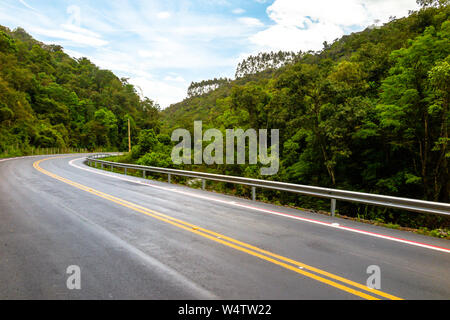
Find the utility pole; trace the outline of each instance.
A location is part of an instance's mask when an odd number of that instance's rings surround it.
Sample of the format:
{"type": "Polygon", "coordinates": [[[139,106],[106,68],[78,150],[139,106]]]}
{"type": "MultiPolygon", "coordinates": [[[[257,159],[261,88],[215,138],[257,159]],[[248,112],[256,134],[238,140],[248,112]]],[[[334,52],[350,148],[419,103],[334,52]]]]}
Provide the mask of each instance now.
{"type": "Polygon", "coordinates": [[[129,152],[131,152],[131,139],[130,124],[130,120],[128,117],[128,140],[129,148],[129,152]]]}

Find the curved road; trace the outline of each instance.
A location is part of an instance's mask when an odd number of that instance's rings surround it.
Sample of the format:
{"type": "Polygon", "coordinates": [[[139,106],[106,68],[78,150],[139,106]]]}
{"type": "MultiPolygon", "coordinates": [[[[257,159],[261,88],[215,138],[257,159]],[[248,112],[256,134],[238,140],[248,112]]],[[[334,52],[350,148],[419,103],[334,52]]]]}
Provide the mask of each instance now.
{"type": "Polygon", "coordinates": [[[160,182],[93,169],[86,166],[81,155],[30,157],[0,161],[0,299],[296,299],[450,299],[450,241],[443,240],[300,211],[160,182]],[[80,268],[81,289],[69,290],[67,268],[74,265],[80,268]],[[367,269],[379,270],[380,289],[368,289],[366,280],[372,275],[367,269]]]}

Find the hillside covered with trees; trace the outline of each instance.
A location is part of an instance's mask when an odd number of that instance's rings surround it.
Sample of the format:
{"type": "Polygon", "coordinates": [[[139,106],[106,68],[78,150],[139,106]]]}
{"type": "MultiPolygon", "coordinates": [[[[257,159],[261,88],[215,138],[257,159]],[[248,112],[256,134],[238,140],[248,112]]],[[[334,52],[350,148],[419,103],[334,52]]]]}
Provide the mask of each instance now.
{"type": "Polygon", "coordinates": [[[120,79],[110,71],[100,69],[86,58],[74,59],[64,53],[62,47],[55,45],[46,45],[35,40],[20,27],[13,31],[0,26],[0,154],[9,155],[29,154],[32,148],[82,148],[91,149],[104,148],[110,150],[127,150],[127,122],[130,117],[134,137],[140,129],[158,129],[159,107],[152,101],[146,98],[141,99],[127,79],[120,79]]]}
{"type": "MultiPolygon", "coordinates": [[[[94,149],[100,147],[111,150],[127,151],[127,120],[132,120],[133,152],[122,160],[146,165],[171,167],[250,177],[443,202],[450,202],[449,148],[450,58],[450,8],[448,1],[420,0],[423,8],[405,18],[393,18],[382,26],[372,26],[360,32],[344,36],[330,44],[326,43],[320,52],[276,52],[251,56],[238,65],[236,80],[223,78],[192,83],[186,99],[162,111],[151,99],[139,97],[132,85],[107,70],[101,70],[86,58],[74,59],[65,54],[60,46],[43,44],[33,39],[22,29],[11,30],[0,26],[0,154],[29,154],[31,148],[66,147],[94,149]],[[174,165],[169,157],[174,144],[169,137],[175,128],[186,128],[192,132],[195,120],[203,120],[203,129],[216,128],[224,132],[229,128],[280,129],[280,171],[274,176],[259,176],[259,165],[174,165]]],[[[386,221],[412,226],[449,227],[449,221],[437,216],[416,214],[356,204],[339,203],[338,210],[350,216],[386,221]]],[[[258,199],[307,208],[329,209],[329,201],[259,189],[258,199]]],[[[236,187],[234,194],[248,196],[250,191],[247,187],[236,187]]],[[[235,187],[224,185],[223,190],[235,187]]]]}
{"type": "MultiPolygon", "coordinates": [[[[298,54],[292,61],[277,69],[271,68],[255,73],[251,72],[214,91],[187,99],[163,111],[164,130],[180,127],[192,130],[194,120],[203,120],[204,130],[211,127],[223,130],[230,128],[280,129],[280,172],[269,179],[289,182],[445,202],[450,202],[449,149],[448,133],[450,92],[450,8],[448,3],[436,1],[420,1],[424,8],[403,19],[394,19],[380,27],[372,26],[363,31],[345,36],[331,44],[325,44],[323,51],[298,54]]],[[[261,178],[255,166],[236,166],[218,165],[203,169],[221,173],[261,178]]],[[[348,211],[354,214],[389,220],[394,217],[391,210],[354,205],[349,205],[348,211]]],[[[264,191],[263,197],[297,205],[308,205],[308,200],[298,196],[264,191]]],[[[407,221],[412,214],[396,215],[395,221],[407,221]]],[[[262,63],[255,56],[244,63],[255,61],[256,66],[245,67],[252,70],[262,63]]]]}

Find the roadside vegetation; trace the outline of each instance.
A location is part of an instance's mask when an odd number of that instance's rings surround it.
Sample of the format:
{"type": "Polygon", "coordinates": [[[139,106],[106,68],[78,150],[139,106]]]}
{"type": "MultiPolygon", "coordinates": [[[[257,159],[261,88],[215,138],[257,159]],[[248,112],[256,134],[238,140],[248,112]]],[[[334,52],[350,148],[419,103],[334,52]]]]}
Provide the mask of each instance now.
{"type": "MultiPolygon", "coordinates": [[[[386,223],[382,218],[376,218],[373,220],[365,219],[360,216],[352,217],[346,215],[337,210],[336,217],[384,227],[394,229],[406,231],[434,237],[446,239],[450,240],[450,228],[442,228],[430,229],[426,227],[417,227],[415,228],[403,226],[393,223],[386,223]]],[[[225,194],[248,199],[251,198],[250,191],[247,187],[212,181],[207,181],[204,189],[213,192],[225,194]],[[246,189],[246,192],[239,191],[240,188],[246,189]]],[[[261,199],[257,196],[258,201],[282,206],[304,211],[325,215],[332,215],[328,210],[315,210],[311,207],[305,208],[299,207],[292,204],[287,204],[283,205],[278,201],[275,200],[261,199]]],[[[172,176],[171,183],[187,186],[192,188],[201,189],[202,185],[201,179],[194,179],[183,177],[172,176]]],[[[130,153],[119,156],[114,156],[102,158],[102,160],[121,163],[133,163],[130,153]]],[[[154,180],[163,182],[167,182],[167,175],[149,172],[146,172],[146,179],[154,180]]],[[[114,168],[112,172],[109,166],[102,167],[93,165],[91,166],[105,171],[124,174],[124,169],[114,168]]],[[[138,170],[128,169],[126,174],[132,176],[142,178],[142,171],[138,170]]],[[[322,201],[322,204],[329,203],[328,201],[322,201]]]]}

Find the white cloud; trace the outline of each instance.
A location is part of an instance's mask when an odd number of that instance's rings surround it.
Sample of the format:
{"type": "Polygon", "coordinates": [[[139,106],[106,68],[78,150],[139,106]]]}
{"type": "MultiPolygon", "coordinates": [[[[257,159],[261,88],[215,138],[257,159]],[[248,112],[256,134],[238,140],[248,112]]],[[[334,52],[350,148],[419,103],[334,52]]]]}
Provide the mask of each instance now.
{"type": "Polygon", "coordinates": [[[272,5],[267,8],[267,12],[270,18],[276,23],[280,25],[287,26],[303,27],[310,19],[340,25],[351,25],[364,23],[366,16],[364,7],[359,1],[351,0],[325,0],[303,1],[276,0],[272,5]]]}
{"type": "Polygon", "coordinates": [[[171,16],[170,12],[164,11],[160,12],[157,15],[158,18],[161,19],[166,19],[170,17],[171,16]]]}
{"type": "Polygon", "coordinates": [[[52,38],[70,41],[72,45],[79,46],[83,46],[100,47],[106,45],[108,42],[98,37],[93,36],[88,33],[68,31],[63,30],[59,29],[54,29],[34,28],[33,30],[36,34],[52,38]]]}
{"type": "Polygon", "coordinates": [[[238,18],[238,21],[247,26],[254,27],[259,27],[263,26],[263,23],[258,19],[250,17],[240,17],[242,18],[238,18]]]}
{"type": "Polygon", "coordinates": [[[82,27],[76,25],[70,24],[63,24],[62,23],[61,28],[74,33],[81,34],[88,37],[100,39],[101,37],[101,35],[97,33],[82,27]]]}
{"type": "Polygon", "coordinates": [[[64,49],[64,52],[68,54],[70,56],[76,59],[78,59],[86,56],[86,55],[78,51],[69,49],[64,49]]]}
{"type": "Polygon", "coordinates": [[[365,7],[370,14],[370,22],[372,22],[376,19],[379,19],[383,22],[387,22],[390,16],[395,16],[398,18],[402,17],[407,16],[410,10],[418,10],[420,7],[415,0],[397,0],[393,1],[383,0],[372,0],[365,3],[365,7]]]}
{"type": "Polygon", "coordinates": [[[26,7],[32,10],[36,11],[36,9],[31,6],[23,0],[20,0],[18,1],[26,7]]]}
{"type": "Polygon", "coordinates": [[[143,58],[162,58],[164,55],[164,53],[159,51],[140,50],[138,50],[138,51],[138,55],[143,58]]]}
{"type": "Polygon", "coordinates": [[[152,99],[157,96],[156,102],[163,107],[169,106],[171,104],[178,101],[181,101],[186,95],[188,84],[184,82],[176,81],[169,80],[169,79],[161,81],[162,80],[153,80],[146,77],[131,77],[129,81],[132,84],[141,88],[144,95],[152,99]]]}
{"type": "Polygon", "coordinates": [[[294,26],[276,25],[256,34],[250,38],[251,41],[266,50],[273,50],[296,51],[300,50],[305,51],[322,49],[324,40],[330,42],[337,38],[341,37],[344,33],[342,29],[335,25],[324,23],[315,23],[317,24],[312,24],[306,29],[300,29],[294,26]]]}
{"type": "Polygon", "coordinates": [[[183,77],[179,76],[173,76],[167,75],[169,76],[164,77],[164,80],[167,81],[183,83],[186,83],[186,81],[183,77]]]}
{"type": "Polygon", "coordinates": [[[250,37],[251,42],[259,47],[268,50],[291,50],[295,51],[320,50],[324,41],[330,42],[344,34],[347,28],[356,28],[363,29],[372,24],[377,19],[385,23],[390,16],[402,17],[407,15],[409,10],[418,9],[415,0],[342,0],[338,1],[334,0],[297,1],[293,0],[276,0],[267,9],[267,14],[274,24],[266,29],[250,37]]]}
{"type": "Polygon", "coordinates": [[[237,8],[233,10],[232,9],[232,13],[239,15],[239,14],[243,14],[245,11],[245,10],[241,8],[237,8]]]}

